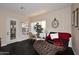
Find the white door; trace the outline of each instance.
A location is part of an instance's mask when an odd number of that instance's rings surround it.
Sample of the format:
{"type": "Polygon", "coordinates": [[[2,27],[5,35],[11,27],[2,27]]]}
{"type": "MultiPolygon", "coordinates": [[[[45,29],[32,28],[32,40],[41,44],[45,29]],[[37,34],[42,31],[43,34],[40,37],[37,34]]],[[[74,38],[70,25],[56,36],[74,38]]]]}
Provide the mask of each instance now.
{"type": "Polygon", "coordinates": [[[17,41],[18,37],[18,20],[16,19],[8,18],[6,22],[6,44],[12,43],[17,41]]]}

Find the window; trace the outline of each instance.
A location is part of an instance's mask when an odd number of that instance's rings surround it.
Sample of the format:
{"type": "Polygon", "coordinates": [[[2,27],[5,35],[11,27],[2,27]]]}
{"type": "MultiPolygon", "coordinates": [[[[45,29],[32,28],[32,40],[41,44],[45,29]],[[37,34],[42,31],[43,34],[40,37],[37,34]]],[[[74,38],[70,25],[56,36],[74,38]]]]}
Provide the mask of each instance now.
{"type": "Polygon", "coordinates": [[[46,26],[46,21],[39,21],[35,22],[32,22],[31,25],[31,32],[34,34],[36,34],[36,31],[34,30],[34,26],[38,23],[42,26],[43,30],[43,34],[45,32],[46,26]]]}
{"type": "Polygon", "coordinates": [[[27,34],[28,30],[28,22],[27,24],[23,22],[22,23],[22,34],[25,35],[27,34]]]}

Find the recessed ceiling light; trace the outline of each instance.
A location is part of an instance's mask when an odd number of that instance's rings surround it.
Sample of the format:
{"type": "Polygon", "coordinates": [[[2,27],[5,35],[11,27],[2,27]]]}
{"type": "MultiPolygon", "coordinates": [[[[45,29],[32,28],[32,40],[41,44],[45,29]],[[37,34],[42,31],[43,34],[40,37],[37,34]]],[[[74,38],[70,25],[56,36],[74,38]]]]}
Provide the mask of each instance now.
{"type": "Polygon", "coordinates": [[[25,8],[22,6],[19,8],[22,10],[25,8]]]}

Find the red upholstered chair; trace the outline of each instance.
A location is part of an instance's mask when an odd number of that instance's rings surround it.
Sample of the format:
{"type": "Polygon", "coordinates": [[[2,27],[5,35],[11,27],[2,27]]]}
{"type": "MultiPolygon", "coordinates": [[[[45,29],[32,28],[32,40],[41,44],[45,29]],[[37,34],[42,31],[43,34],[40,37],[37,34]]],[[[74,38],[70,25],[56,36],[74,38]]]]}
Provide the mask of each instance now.
{"type": "Polygon", "coordinates": [[[70,39],[71,35],[71,34],[64,32],[50,32],[48,36],[46,37],[46,41],[50,43],[55,45],[68,47],[68,43],[70,39]],[[51,39],[51,34],[56,34],[54,33],[58,33],[58,38],[51,39]]]}
{"type": "Polygon", "coordinates": [[[58,32],[58,34],[59,38],[56,38],[52,40],[50,36],[52,35],[50,34],[54,34],[52,32],[46,37],[46,41],[54,45],[58,46],[62,46],[66,49],[63,51],[59,51],[55,54],[58,55],[74,55],[74,53],[71,47],[68,47],[69,42],[71,35],[70,33],[62,32],[58,32]]]}

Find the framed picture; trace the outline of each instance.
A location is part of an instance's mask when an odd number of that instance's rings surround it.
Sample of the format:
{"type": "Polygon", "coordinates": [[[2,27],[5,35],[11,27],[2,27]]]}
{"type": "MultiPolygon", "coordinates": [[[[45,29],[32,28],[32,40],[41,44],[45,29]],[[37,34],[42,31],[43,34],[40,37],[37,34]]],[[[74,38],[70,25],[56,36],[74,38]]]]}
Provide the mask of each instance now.
{"type": "Polygon", "coordinates": [[[10,22],[10,38],[11,40],[16,39],[16,21],[12,20],[10,22]]]}
{"type": "Polygon", "coordinates": [[[79,29],[79,7],[78,9],[78,31],[79,29]]]}
{"type": "Polygon", "coordinates": [[[74,20],[74,25],[77,29],[78,25],[78,7],[75,11],[75,13],[74,17],[75,15],[74,20]]]}
{"type": "Polygon", "coordinates": [[[75,11],[72,12],[72,18],[73,16],[72,21],[72,26],[74,26],[75,22],[75,11]]]}

